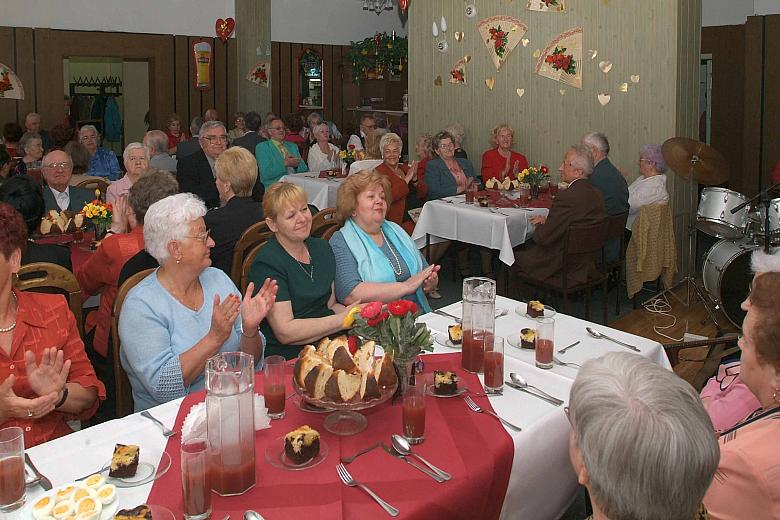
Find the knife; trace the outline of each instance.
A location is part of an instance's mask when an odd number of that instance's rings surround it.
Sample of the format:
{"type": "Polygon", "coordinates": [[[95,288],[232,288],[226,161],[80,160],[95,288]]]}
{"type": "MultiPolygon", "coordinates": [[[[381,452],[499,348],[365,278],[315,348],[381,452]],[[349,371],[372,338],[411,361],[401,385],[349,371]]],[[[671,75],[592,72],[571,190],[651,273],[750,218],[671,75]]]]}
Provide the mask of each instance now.
{"type": "Polygon", "coordinates": [[[25,460],[30,469],[32,470],[41,486],[45,491],[50,491],[53,487],[50,480],[39,471],[32,461],[28,454],[25,451],[25,460]]]}
{"type": "Polygon", "coordinates": [[[461,318],[440,309],[437,309],[432,311],[435,314],[453,319],[457,322],[461,322],[461,318]]]}
{"type": "Polygon", "coordinates": [[[563,401],[555,398],[550,398],[515,384],[511,381],[505,381],[505,384],[516,390],[524,392],[534,396],[556,406],[561,406],[563,403],[563,401]]]}
{"type": "Polygon", "coordinates": [[[383,443],[382,448],[390,455],[394,457],[402,460],[408,464],[429,476],[438,482],[442,484],[445,480],[442,476],[419,465],[411,460],[397,452],[392,448],[383,443]]]}

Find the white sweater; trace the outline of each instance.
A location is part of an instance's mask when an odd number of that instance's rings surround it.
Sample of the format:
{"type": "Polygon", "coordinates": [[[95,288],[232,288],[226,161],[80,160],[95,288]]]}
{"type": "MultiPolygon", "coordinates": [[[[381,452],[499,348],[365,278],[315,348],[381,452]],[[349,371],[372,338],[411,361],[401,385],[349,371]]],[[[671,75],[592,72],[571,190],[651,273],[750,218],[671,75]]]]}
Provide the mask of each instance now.
{"type": "Polygon", "coordinates": [[[627,229],[631,230],[634,221],[638,215],[641,207],[646,205],[667,203],[669,198],[666,186],[666,175],[662,174],[646,177],[641,176],[637,179],[628,187],[629,195],[629,214],[626,225],[627,229]]]}

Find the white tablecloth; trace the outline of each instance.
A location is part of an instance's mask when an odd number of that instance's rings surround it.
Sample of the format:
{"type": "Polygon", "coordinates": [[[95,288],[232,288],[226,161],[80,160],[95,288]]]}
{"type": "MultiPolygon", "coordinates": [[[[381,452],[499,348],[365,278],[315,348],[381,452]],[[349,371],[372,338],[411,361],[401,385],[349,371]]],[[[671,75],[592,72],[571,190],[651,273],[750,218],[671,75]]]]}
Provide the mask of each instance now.
{"type": "Polygon", "coordinates": [[[529,221],[529,217],[536,215],[546,216],[550,211],[545,208],[487,208],[465,203],[465,197],[461,195],[426,202],[414,229],[412,237],[420,249],[426,245],[426,235],[431,235],[431,244],[444,240],[455,240],[500,251],[499,258],[504,264],[511,266],[515,260],[513,248],[523,243],[533,235],[534,227],[529,221]]]}
{"type": "Polygon", "coordinates": [[[281,178],[281,181],[295,184],[303,188],[307,196],[307,202],[315,206],[320,210],[331,207],[335,207],[337,194],[339,188],[344,179],[340,178],[319,178],[319,172],[306,172],[296,174],[286,175],[281,178]]]}

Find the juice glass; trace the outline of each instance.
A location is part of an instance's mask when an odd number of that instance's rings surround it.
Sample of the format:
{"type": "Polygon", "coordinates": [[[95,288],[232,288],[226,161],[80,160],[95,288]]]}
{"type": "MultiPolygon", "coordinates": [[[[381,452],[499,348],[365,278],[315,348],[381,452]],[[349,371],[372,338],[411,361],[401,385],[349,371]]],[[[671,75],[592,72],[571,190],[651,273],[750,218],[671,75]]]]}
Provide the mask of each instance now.
{"type": "Polygon", "coordinates": [[[268,416],[272,419],[282,419],[285,415],[285,404],[286,400],[285,389],[285,365],[286,361],[284,356],[274,355],[265,358],[264,373],[264,394],[266,407],[268,408],[268,416]]]}
{"type": "Polygon", "coordinates": [[[23,430],[19,427],[9,427],[0,430],[0,511],[5,512],[13,511],[24,505],[25,499],[24,439],[23,430]]]}
{"type": "Polygon", "coordinates": [[[484,355],[484,387],[487,392],[498,393],[502,391],[504,380],[504,337],[494,335],[492,345],[486,345],[486,349],[484,355]]]}
{"type": "Polygon", "coordinates": [[[185,520],[203,520],[209,517],[212,511],[211,504],[211,474],[209,466],[209,460],[208,439],[200,437],[185,439],[180,446],[183,495],[183,511],[185,520]]]}
{"type": "Polygon", "coordinates": [[[423,377],[419,376],[415,378],[415,383],[408,385],[404,392],[402,403],[402,418],[403,434],[410,444],[419,444],[424,441],[425,419],[425,386],[423,377]]]}
{"type": "Polygon", "coordinates": [[[539,318],[537,321],[537,331],[535,347],[535,363],[537,367],[544,369],[549,369],[553,367],[554,335],[554,318],[539,318]]]}
{"type": "Polygon", "coordinates": [[[469,204],[474,204],[475,196],[478,190],[476,184],[472,183],[466,187],[465,192],[465,202],[469,204]]]}

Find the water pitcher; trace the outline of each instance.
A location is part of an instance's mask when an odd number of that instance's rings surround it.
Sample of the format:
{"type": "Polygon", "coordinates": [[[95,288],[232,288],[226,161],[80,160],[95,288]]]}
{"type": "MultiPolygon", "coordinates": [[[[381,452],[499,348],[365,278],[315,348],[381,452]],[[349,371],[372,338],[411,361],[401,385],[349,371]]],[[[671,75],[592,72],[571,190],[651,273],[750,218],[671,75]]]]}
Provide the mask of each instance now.
{"type": "Polygon", "coordinates": [[[462,367],[466,370],[472,372],[484,372],[484,356],[486,345],[492,348],[495,323],[495,309],[496,285],[493,279],[479,277],[464,278],[463,285],[462,316],[462,329],[463,333],[462,348],[462,367]]]}

